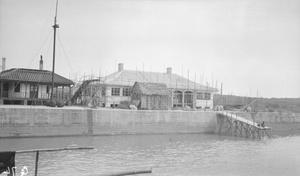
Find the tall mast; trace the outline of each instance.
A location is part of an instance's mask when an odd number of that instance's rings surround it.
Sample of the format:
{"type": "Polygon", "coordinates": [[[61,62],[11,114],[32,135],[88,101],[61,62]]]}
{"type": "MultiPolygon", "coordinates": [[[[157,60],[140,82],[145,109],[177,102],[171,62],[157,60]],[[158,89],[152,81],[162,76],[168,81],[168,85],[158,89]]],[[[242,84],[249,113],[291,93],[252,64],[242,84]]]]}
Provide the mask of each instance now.
{"type": "Polygon", "coordinates": [[[52,79],[51,94],[51,100],[53,100],[53,93],[54,83],[54,79],[55,63],[55,54],[56,38],[56,29],[60,27],[59,26],[57,23],[57,19],[56,21],[57,16],[58,0],[56,2],[56,10],[54,20],[54,25],[52,26],[54,29],[54,35],[53,50],[53,60],[52,75],[52,79]]]}

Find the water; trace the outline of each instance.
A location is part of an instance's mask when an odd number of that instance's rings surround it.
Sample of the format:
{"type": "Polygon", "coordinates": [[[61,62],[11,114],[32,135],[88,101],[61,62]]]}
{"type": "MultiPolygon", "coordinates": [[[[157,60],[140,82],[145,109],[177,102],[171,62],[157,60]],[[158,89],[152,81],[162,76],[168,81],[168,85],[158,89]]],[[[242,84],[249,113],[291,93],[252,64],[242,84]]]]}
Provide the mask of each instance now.
{"type": "MultiPolygon", "coordinates": [[[[44,176],[48,175],[55,176],[59,176],[63,175],[70,176],[78,175],[87,176],[93,176],[112,173],[119,171],[123,171],[142,170],[152,168],[152,174],[143,174],[154,176],[177,176],[186,175],[190,176],[205,175],[274,175],[300,175],[300,136],[285,137],[261,140],[261,141],[224,136],[196,134],[169,134],[167,135],[135,135],[113,136],[83,137],[33,138],[7,139],[0,139],[0,150],[4,151],[12,149],[14,150],[29,149],[52,148],[72,146],[95,146],[94,150],[83,150],[40,153],[39,168],[38,174],[44,176]]],[[[17,175],[20,175],[21,168],[27,166],[30,175],[34,175],[34,169],[35,153],[26,154],[16,154],[17,175]]]]}

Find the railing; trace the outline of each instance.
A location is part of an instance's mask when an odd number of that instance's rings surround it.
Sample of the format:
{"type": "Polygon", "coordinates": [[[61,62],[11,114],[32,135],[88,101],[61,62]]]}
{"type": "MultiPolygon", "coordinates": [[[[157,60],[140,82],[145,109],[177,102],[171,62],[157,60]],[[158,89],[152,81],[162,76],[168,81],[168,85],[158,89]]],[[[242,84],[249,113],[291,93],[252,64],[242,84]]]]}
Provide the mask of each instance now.
{"type": "MultiPolygon", "coordinates": [[[[75,150],[79,150],[94,149],[94,147],[93,146],[89,146],[87,147],[77,147],[59,148],[42,149],[26,150],[14,151],[14,152],[19,154],[24,153],[36,153],[35,162],[35,170],[34,175],[36,176],[38,175],[38,171],[39,155],[40,152],[53,152],[58,151],[75,150]]],[[[6,169],[8,172],[5,171],[6,174],[11,175],[16,175],[14,167],[10,168],[10,166],[7,166],[7,169],[6,169]]],[[[7,155],[7,153],[12,153],[12,151],[0,151],[0,156],[3,152],[4,155],[7,155]]],[[[28,170],[26,166],[24,167],[23,166],[22,172],[24,168],[24,173],[25,172],[24,174],[26,175],[28,174],[28,170]]],[[[21,175],[23,175],[22,173],[21,171],[21,175]]],[[[149,173],[151,173],[150,171],[149,173]]]]}
{"type": "Polygon", "coordinates": [[[259,139],[263,138],[265,135],[270,138],[271,138],[271,131],[270,134],[267,132],[272,130],[271,129],[271,128],[264,125],[264,122],[261,124],[248,120],[238,116],[237,115],[230,112],[219,111],[217,114],[217,126],[216,133],[219,134],[224,134],[228,135],[239,136],[248,138],[252,137],[254,140],[255,138],[259,139]]]}
{"type": "Polygon", "coordinates": [[[0,96],[3,97],[9,97],[9,92],[3,91],[1,95],[0,96]]]}
{"type": "MultiPolygon", "coordinates": [[[[0,96],[2,98],[19,98],[24,99],[29,98],[27,99],[31,98],[46,99],[50,99],[51,95],[51,93],[43,93],[39,96],[35,95],[33,96],[29,96],[34,94],[30,93],[31,92],[13,92],[3,91],[1,96],[1,93],[0,96]]],[[[69,100],[70,98],[70,97],[69,93],[60,93],[56,94],[53,94],[53,98],[56,99],[69,100]]]]}
{"type": "Polygon", "coordinates": [[[30,94],[29,96],[29,93],[23,92],[13,92],[3,91],[2,93],[2,97],[11,98],[29,98],[30,94]]]}

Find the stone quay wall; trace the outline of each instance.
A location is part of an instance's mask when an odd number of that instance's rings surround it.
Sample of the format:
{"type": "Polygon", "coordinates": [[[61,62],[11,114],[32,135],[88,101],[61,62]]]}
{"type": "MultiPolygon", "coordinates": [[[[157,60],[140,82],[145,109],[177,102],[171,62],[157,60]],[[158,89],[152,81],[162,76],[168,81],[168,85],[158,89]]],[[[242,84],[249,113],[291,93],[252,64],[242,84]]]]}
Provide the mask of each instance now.
{"type": "MultiPolygon", "coordinates": [[[[215,133],[216,127],[216,111],[160,111],[138,110],[102,109],[78,108],[71,107],[57,108],[30,106],[0,106],[0,137],[32,137],[55,136],[97,135],[110,135],[133,134],[154,134],[177,133],[215,133]]],[[[300,114],[292,113],[278,113],[262,112],[256,113],[234,112],[238,115],[247,119],[260,123],[265,120],[265,125],[272,128],[272,134],[280,136],[293,135],[295,134],[300,135],[300,114]]]]}
{"type": "Polygon", "coordinates": [[[27,107],[25,106],[21,108],[11,107],[0,108],[0,137],[27,137],[50,136],[62,136],[85,135],[107,135],[130,134],[152,134],[175,133],[214,133],[216,127],[215,112],[185,111],[158,111],[140,110],[136,111],[132,110],[104,109],[60,108],[38,107],[27,107]]]}

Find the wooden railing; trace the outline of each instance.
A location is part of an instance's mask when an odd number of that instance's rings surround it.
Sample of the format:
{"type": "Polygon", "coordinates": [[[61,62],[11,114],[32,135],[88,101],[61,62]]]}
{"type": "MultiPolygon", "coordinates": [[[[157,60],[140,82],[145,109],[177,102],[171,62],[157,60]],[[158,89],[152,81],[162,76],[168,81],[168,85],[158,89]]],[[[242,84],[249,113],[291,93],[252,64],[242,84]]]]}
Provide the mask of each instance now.
{"type": "MultiPolygon", "coordinates": [[[[36,95],[33,97],[29,95],[31,95],[30,92],[14,92],[2,91],[2,93],[0,95],[1,98],[10,98],[19,99],[17,98],[24,99],[29,99],[33,98],[44,99],[50,99],[51,95],[51,93],[42,93],[41,95],[37,96],[36,95]]],[[[59,93],[57,94],[53,94],[53,98],[55,99],[68,100],[70,99],[70,97],[69,93],[59,93]]]]}

